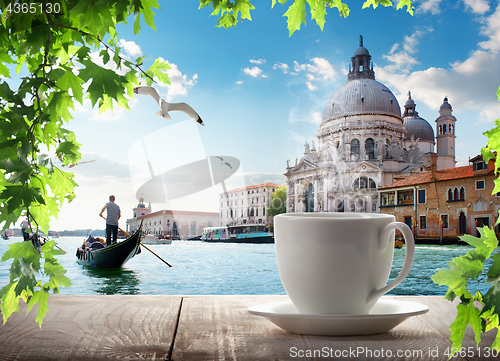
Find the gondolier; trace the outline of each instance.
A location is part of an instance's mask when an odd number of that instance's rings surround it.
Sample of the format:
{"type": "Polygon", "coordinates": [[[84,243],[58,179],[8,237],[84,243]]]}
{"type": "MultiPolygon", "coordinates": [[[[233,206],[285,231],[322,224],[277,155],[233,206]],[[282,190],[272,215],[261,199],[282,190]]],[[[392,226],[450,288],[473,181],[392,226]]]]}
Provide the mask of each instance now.
{"type": "Polygon", "coordinates": [[[121,215],[120,207],[115,203],[115,196],[111,195],[109,198],[109,202],[105,204],[100,213],[100,216],[104,218],[102,213],[107,209],[106,224],[106,242],[107,246],[113,243],[117,243],[118,225],[118,220],[120,219],[121,215]]]}

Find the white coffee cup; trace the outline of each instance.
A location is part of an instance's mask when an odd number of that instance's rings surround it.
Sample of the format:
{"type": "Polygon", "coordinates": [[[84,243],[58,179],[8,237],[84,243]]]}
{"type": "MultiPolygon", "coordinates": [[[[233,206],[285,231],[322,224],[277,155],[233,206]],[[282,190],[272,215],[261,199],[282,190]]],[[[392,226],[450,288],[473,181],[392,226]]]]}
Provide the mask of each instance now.
{"type": "Polygon", "coordinates": [[[395,222],[395,216],[384,214],[360,213],[295,213],[281,214],[274,217],[274,232],[277,262],[281,280],[286,292],[299,311],[304,314],[367,314],[380,297],[398,285],[408,275],[413,261],[415,248],[413,235],[410,229],[405,223],[395,222]],[[399,274],[391,283],[387,285],[393,261],[395,229],[400,230],[404,236],[406,247],[404,264],[399,274]]]}

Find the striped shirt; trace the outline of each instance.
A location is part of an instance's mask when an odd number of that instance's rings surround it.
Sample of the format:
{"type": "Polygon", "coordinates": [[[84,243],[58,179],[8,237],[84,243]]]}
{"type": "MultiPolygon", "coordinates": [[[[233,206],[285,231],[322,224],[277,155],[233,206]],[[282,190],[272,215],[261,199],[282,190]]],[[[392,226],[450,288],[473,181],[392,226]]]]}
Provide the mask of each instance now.
{"type": "Polygon", "coordinates": [[[118,217],[120,213],[120,209],[118,205],[116,203],[112,202],[106,202],[107,210],[106,224],[117,226],[118,226],[118,217]]]}

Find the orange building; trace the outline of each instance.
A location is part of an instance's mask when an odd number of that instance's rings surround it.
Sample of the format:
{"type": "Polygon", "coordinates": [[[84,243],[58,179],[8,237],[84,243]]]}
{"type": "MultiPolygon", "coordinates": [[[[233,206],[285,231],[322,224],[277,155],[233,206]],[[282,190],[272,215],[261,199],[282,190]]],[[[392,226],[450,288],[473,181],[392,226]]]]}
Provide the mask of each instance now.
{"type": "MultiPolygon", "coordinates": [[[[431,154],[431,171],[418,174],[398,180],[390,185],[379,188],[380,213],[394,214],[397,220],[407,224],[412,228],[416,241],[432,240],[447,243],[457,240],[459,236],[466,234],[479,235],[477,228],[483,226],[493,226],[498,218],[500,206],[500,193],[491,195],[494,188],[494,161],[492,160],[486,165],[481,155],[469,160],[471,164],[467,166],[436,170],[436,154],[431,154]]],[[[500,226],[496,226],[495,230],[498,236],[500,232],[500,226]]]]}

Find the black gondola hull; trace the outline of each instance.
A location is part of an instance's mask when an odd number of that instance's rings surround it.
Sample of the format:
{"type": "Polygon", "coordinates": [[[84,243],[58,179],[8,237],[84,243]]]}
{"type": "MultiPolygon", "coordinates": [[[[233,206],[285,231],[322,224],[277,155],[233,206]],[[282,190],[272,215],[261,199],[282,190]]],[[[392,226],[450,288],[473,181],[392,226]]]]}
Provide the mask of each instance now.
{"type": "Polygon", "coordinates": [[[117,268],[121,267],[134,256],[140,252],[141,226],[134,234],[122,242],[116,243],[101,249],[93,250],[78,248],[76,253],[77,261],[79,264],[101,268],[117,268]]]}

